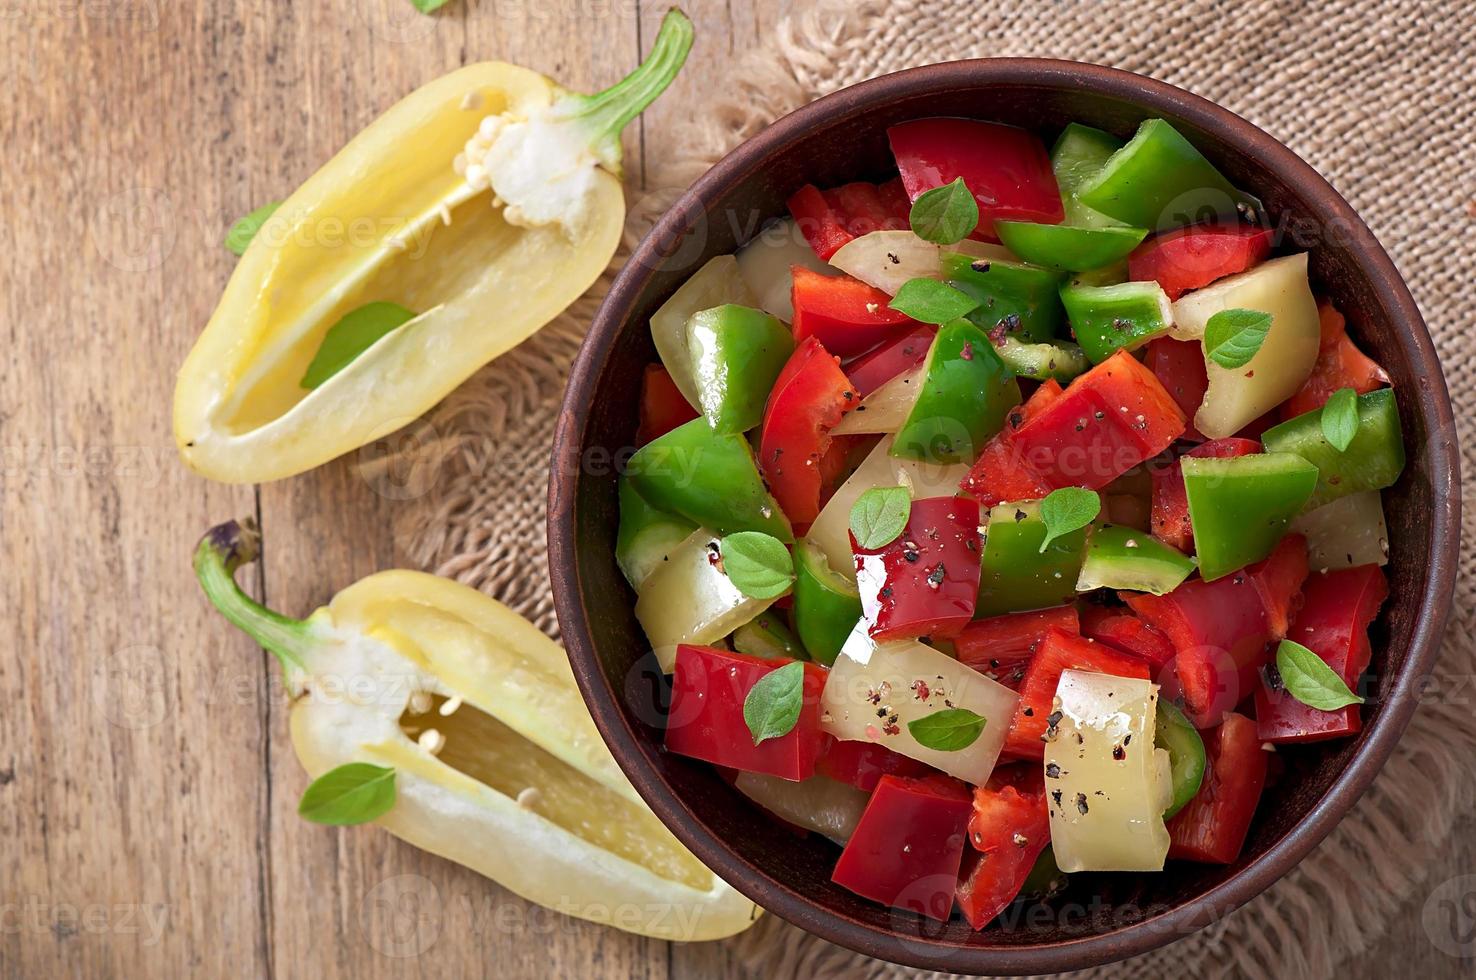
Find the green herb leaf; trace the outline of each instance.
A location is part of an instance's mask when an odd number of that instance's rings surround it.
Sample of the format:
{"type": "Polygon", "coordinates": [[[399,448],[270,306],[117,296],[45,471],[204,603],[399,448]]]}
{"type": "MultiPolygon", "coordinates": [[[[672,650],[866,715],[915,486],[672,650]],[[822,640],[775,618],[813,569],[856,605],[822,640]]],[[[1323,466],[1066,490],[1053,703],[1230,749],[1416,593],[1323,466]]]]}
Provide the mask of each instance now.
{"type": "Polygon", "coordinates": [[[909,221],[913,232],[921,238],[942,245],[951,245],[965,238],[973,232],[979,223],[979,212],[976,200],[961,177],[949,184],[926,191],[912,204],[909,221]]]}
{"type": "Polygon", "coordinates": [[[755,746],[768,739],[783,737],[794,729],[798,721],[803,703],[804,667],[802,662],[794,661],[763,676],[749,691],[744,701],[743,714],[755,746]]]}
{"type": "Polygon", "coordinates": [[[1363,698],[1352,693],[1339,675],[1320,657],[1312,650],[1292,640],[1282,640],[1277,649],[1276,666],[1286,691],[1299,702],[1321,711],[1332,711],[1352,704],[1365,702],[1363,698]]]}
{"type": "Polygon", "coordinates": [[[236,221],[225,236],[223,243],[226,248],[237,256],[241,256],[264,224],[280,206],[281,201],[266,204],[236,221]]]}
{"type": "Polygon", "coordinates": [[[976,741],[985,727],[986,719],[972,711],[962,708],[951,708],[938,711],[907,723],[908,731],[916,741],[924,747],[939,751],[957,751],[968,747],[976,741]]]}
{"type": "Polygon", "coordinates": [[[314,780],[303,794],[298,807],[299,814],[309,821],[329,825],[354,825],[369,822],[389,811],[396,801],[396,770],[365,763],[350,763],[336,768],[314,780]]]}
{"type": "Polygon", "coordinates": [[[446,4],[449,0],[411,0],[412,5],[421,13],[428,14],[433,12],[446,4]]]}
{"type": "Polygon", "coordinates": [[[1259,350],[1271,327],[1272,317],[1269,313],[1239,308],[1220,311],[1207,320],[1204,336],[1204,348],[1207,358],[1222,367],[1233,370],[1247,364],[1259,350]]]}
{"type": "Polygon", "coordinates": [[[1077,487],[1068,487],[1055,490],[1042,500],[1039,512],[1047,533],[1038,550],[1043,554],[1048,546],[1054,539],[1086,526],[1097,517],[1101,508],[1101,501],[1097,492],[1077,487]]]}
{"type": "Polygon", "coordinates": [[[347,313],[327,331],[318,350],[300,382],[302,388],[311,390],[319,386],[344,368],[381,338],[415,317],[415,313],[393,302],[372,302],[347,313]]]}
{"type": "Polygon", "coordinates": [[[892,487],[880,487],[868,489],[859,496],[851,509],[849,526],[857,545],[863,549],[872,550],[882,548],[896,539],[906,526],[910,513],[912,499],[909,491],[902,486],[892,487]]]}
{"type": "Polygon", "coordinates": [[[1323,407],[1321,417],[1321,430],[1326,441],[1340,453],[1346,450],[1356,436],[1360,422],[1356,391],[1350,387],[1344,387],[1334,392],[1323,407]]]}
{"type": "Polygon", "coordinates": [[[890,307],[921,322],[940,324],[948,323],[966,315],[980,306],[981,302],[946,284],[930,278],[915,278],[904,283],[890,303],[890,307]]]}
{"type": "Polygon", "coordinates": [[[786,546],[776,538],[763,532],[745,531],[729,535],[719,540],[724,573],[744,595],[757,599],[777,598],[789,590],[794,580],[792,556],[786,546]]]}

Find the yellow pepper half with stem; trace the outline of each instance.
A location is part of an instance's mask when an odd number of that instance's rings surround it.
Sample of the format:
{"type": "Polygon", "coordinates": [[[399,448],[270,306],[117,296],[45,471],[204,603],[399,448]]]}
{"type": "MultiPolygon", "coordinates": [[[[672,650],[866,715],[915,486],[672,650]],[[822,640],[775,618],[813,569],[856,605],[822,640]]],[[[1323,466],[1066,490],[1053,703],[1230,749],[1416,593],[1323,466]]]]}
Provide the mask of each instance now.
{"type": "Polygon", "coordinates": [[[535,71],[494,61],[467,66],[423,86],[382,114],[287,199],[263,224],[240,259],[215,312],[178,374],[174,403],[175,439],[186,464],[201,475],[231,483],[266,481],[297,474],[399,429],[432,407],[471,374],[551,321],[595,282],[616,252],[624,221],[620,131],[667,87],[685,61],[693,36],[691,21],[674,9],[667,16],[648,59],[622,82],[595,96],[571,94],[535,71]],[[414,317],[373,339],[332,376],[308,388],[305,373],[335,323],[372,302],[406,308],[414,317]]]}
{"type": "Polygon", "coordinates": [[[267,610],[240,590],[233,573],[257,557],[260,538],[249,519],[216,526],[197,545],[193,565],[205,593],[222,613],[280,660],[291,699],[290,730],[299,760],[314,779],[354,763],[393,771],[394,803],[374,821],[415,846],[468,866],[534,903],[643,935],[681,941],[723,938],[745,930],[759,914],[755,906],[699,863],[648,810],[606,749],[581,699],[563,651],[526,620],[478,591],[437,576],[406,570],[384,571],[353,584],[303,621],[267,610]]]}

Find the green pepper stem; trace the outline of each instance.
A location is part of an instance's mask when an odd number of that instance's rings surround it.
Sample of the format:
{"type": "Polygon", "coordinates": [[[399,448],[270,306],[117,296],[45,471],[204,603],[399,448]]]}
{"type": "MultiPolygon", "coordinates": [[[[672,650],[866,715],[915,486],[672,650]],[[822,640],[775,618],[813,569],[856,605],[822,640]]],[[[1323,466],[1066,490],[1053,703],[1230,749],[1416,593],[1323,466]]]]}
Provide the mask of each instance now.
{"type": "Polygon", "coordinates": [[[618,174],[621,168],[622,152],[620,138],[621,131],[667,89],[684,64],[693,43],[694,29],[691,20],[679,9],[673,7],[665,16],[648,58],[622,80],[604,91],[591,95],[575,95],[564,100],[556,110],[559,116],[578,120],[593,131],[592,149],[603,166],[618,174]]]}
{"type": "Polygon", "coordinates": [[[260,535],[254,520],[248,517],[216,526],[206,533],[195,549],[193,564],[195,573],[208,599],[232,623],[277,657],[285,669],[305,670],[308,656],[317,643],[307,622],[286,617],[268,609],[246,594],[235,581],[234,572],[241,566],[255,561],[260,552],[260,535]]]}

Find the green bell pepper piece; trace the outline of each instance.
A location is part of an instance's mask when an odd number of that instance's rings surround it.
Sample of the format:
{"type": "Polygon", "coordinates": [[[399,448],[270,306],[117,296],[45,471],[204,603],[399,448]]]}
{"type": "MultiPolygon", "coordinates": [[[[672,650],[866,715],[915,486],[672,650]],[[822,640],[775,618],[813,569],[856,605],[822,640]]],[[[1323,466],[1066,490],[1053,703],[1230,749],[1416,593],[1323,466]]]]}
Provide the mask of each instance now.
{"type": "Polygon", "coordinates": [[[1206,752],[1202,738],[1180,709],[1170,701],[1160,698],[1156,709],[1155,732],[1155,747],[1165,749],[1169,754],[1173,796],[1169,807],[1163,814],[1165,821],[1175,815],[1195,797],[1200,789],[1207,762],[1206,752]]]}
{"type": "Polygon", "coordinates": [[[1160,230],[1199,222],[1215,216],[1234,215],[1241,206],[1259,213],[1260,201],[1234,187],[1184,136],[1162,119],[1145,120],[1132,139],[1108,159],[1099,172],[1077,188],[1076,195],[1082,204],[1132,226],[1160,230]]]}
{"type": "Polygon", "coordinates": [[[1098,287],[1116,285],[1126,282],[1128,278],[1128,261],[1124,259],[1097,269],[1086,270],[1074,273],[1069,277],[1067,285],[1074,287],[1079,286],[1093,286],[1098,287]]]}
{"type": "Polygon", "coordinates": [[[1039,513],[1039,501],[998,504],[990,510],[981,560],[981,577],[975,616],[979,618],[1061,605],[1075,600],[1077,583],[1085,552],[1089,529],[1084,527],[1056,538],[1042,552],[1040,548],[1048,533],[1039,513]]]}
{"type": "Polygon", "coordinates": [[[1146,532],[1120,525],[1105,524],[1096,528],[1090,536],[1085,557],[1076,586],[1078,593],[1101,588],[1109,588],[1163,595],[1173,590],[1193,572],[1196,566],[1192,559],[1146,532]]]}
{"type": "Polygon", "coordinates": [[[808,659],[799,641],[776,613],[772,610],[765,610],[752,620],[736,629],[732,635],[733,648],[740,653],[765,659],[788,659],[803,660],[808,659]]]}
{"type": "Polygon", "coordinates": [[[656,508],[667,510],[723,535],[744,530],[765,532],[788,544],[794,540],[789,522],[764,485],[748,441],[740,434],[715,433],[700,416],[642,446],[628,461],[626,472],[637,492],[656,508]]]}
{"type": "Polygon", "coordinates": [[[632,587],[639,591],[641,585],[649,574],[673,548],[697,529],[697,525],[677,515],[655,508],[638,493],[628,477],[622,475],[618,482],[619,522],[615,554],[618,565],[632,587]]]}
{"type": "Polygon", "coordinates": [[[1041,852],[1022,885],[1018,895],[1023,898],[1039,901],[1050,898],[1063,891],[1067,883],[1067,874],[1061,870],[1055,858],[1053,848],[1048,844],[1041,852]]]}
{"type": "Polygon", "coordinates": [[[1022,259],[1038,265],[1074,271],[1094,270],[1123,260],[1147,236],[1147,229],[1122,226],[1097,228],[1002,220],[995,223],[996,232],[1004,245],[1022,259]]]}
{"type": "Polygon", "coordinates": [[[941,268],[944,281],[982,304],[967,317],[984,331],[991,333],[1001,325],[1007,334],[1032,342],[1049,341],[1057,336],[1064,322],[1059,293],[1064,273],[1043,267],[998,259],[976,259],[970,256],[946,251],[941,254],[941,268]]]}
{"type": "Polygon", "coordinates": [[[1202,458],[1186,456],[1180,460],[1201,576],[1206,581],[1215,580],[1268,556],[1312,494],[1318,483],[1318,468],[1296,454],[1279,452],[1248,455],[1234,458],[1202,458]]]}
{"type": "Polygon", "coordinates": [[[1261,439],[1267,451],[1294,453],[1315,465],[1320,473],[1316,489],[1307,504],[1309,510],[1344,496],[1388,487],[1397,481],[1405,465],[1405,451],[1393,389],[1384,388],[1359,396],[1357,400],[1359,423],[1355,436],[1347,449],[1340,453],[1323,437],[1321,423],[1323,410],[1319,409],[1297,416],[1266,431],[1261,439]]]}
{"type": "Polygon", "coordinates": [[[760,310],[731,303],[692,314],[686,323],[687,343],[699,407],[716,433],[739,433],[753,428],[761,422],[768,394],[795,346],[791,333],[777,318],[760,310]]]}
{"type": "Polygon", "coordinates": [[[1003,428],[1007,413],[1021,402],[1020,386],[984,332],[968,320],[960,319],[941,326],[927,354],[916,399],[893,440],[893,456],[945,463],[971,462],[979,455],[987,441],[1003,428]]]}
{"type": "Polygon", "coordinates": [[[1088,370],[1090,363],[1079,346],[1065,341],[1055,341],[1039,343],[1028,343],[1007,336],[996,347],[1000,357],[1016,376],[1039,380],[1053,379],[1065,383],[1088,370]]]}
{"type": "Polygon", "coordinates": [[[1072,331],[1085,354],[1094,363],[1101,363],[1120,349],[1133,350],[1170,331],[1173,325],[1172,305],[1157,282],[1128,282],[1109,286],[1066,286],[1060,292],[1072,331]]]}
{"type": "Polygon", "coordinates": [[[1052,166],[1062,198],[1065,215],[1064,224],[1095,229],[1119,224],[1116,220],[1081,203],[1075,194],[1080,186],[1097,175],[1112,155],[1123,146],[1123,141],[1101,130],[1079,124],[1073,123],[1064,128],[1051,151],[1052,166]]]}
{"type": "Polygon", "coordinates": [[[828,667],[833,664],[844,643],[862,616],[862,608],[856,583],[832,569],[820,547],[808,539],[801,539],[793,549],[795,572],[793,619],[801,642],[811,659],[828,667]]]}

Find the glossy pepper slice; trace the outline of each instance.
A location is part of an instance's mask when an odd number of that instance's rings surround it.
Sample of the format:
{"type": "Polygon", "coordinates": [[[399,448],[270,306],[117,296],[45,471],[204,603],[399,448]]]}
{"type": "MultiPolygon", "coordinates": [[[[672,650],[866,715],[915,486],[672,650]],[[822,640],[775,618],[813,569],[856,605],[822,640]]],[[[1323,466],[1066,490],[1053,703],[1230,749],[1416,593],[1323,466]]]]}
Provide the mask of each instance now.
{"type": "Polygon", "coordinates": [[[999,504],[989,512],[980,572],[977,615],[988,616],[1055,606],[1075,599],[1075,586],[1085,553],[1088,528],[1082,528],[1057,537],[1042,549],[1047,533],[1044,521],[1040,518],[1038,501],[999,504]]]}
{"type": "Polygon", "coordinates": [[[881,185],[857,182],[824,191],[812,185],[805,185],[788,198],[787,205],[805,239],[820,258],[828,261],[841,247],[858,237],[877,230],[907,229],[911,203],[898,177],[881,185]]]}
{"type": "Polygon", "coordinates": [[[907,193],[913,202],[927,191],[962,178],[978,204],[980,219],[972,237],[995,242],[994,221],[1004,219],[1055,223],[1062,220],[1064,212],[1049,158],[1042,142],[1027,130],[995,123],[953,118],[932,118],[906,122],[888,128],[887,135],[907,193]]]}
{"type": "MultiPolygon", "coordinates": [[[[813,336],[801,341],[777,378],[766,405],[759,446],[759,468],[786,515],[798,525],[806,528],[820,513],[824,480],[820,464],[832,445],[831,431],[857,402],[854,389],[828,350],[813,336]]],[[[720,495],[729,492],[714,485],[710,490],[720,495]]]]}
{"type": "Polygon", "coordinates": [[[1101,130],[1071,122],[1062,131],[1051,151],[1052,166],[1063,202],[1065,224],[1091,228],[1109,227],[1121,223],[1082,204],[1076,196],[1077,189],[1097,175],[1110,157],[1123,146],[1123,141],[1101,130]]]}
{"type": "Polygon", "coordinates": [[[1133,351],[1157,337],[1166,335],[1172,327],[1172,307],[1166,295],[1155,282],[1128,282],[1109,286],[1069,286],[1061,289],[1061,298],[1074,336],[1087,356],[1095,363],[1100,363],[1119,350],[1133,351]]]}
{"type": "Polygon", "coordinates": [[[1127,257],[1147,234],[1147,229],[1122,226],[1092,228],[1069,225],[1011,221],[997,221],[996,230],[1002,243],[1021,259],[1040,266],[1076,271],[1094,270],[1117,262],[1127,257]]]}
{"type": "Polygon", "coordinates": [[[954,640],[954,647],[959,661],[1017,691],[1026,668],[1037,646],[1050,628],[1058,628],[1068,633],[1079,634],[1081,629],[1075,605],[1064,605],[1052,608],[1000,615],[971,622],[954,640]]]}
{"type": "Polygon", "coordinates": [[[1176,300],[1189,290],[1200,288],[1227,276],[1246,271],[1269,256],[1273,234],[1270,229],[1228,220],[1188,226],[1163,232],[1142,243],[1128,258],[1128,276],[1134,281],[1151,280],[1158,282],[1170,300],[1176,300]]]}
{"type": "Polygon", "coordinates": [[[1045,381],[1068,382],[1089,369],[1090,362],[1079,346],[1063,341],[1032,343],[1005,336],[995,345],[1001,359],[1016,377],[1045,381]]]}
{"type": "Polygon", "coordinates": [[[1091,605],[1081,617],[1080,633],[1084,636],[1146,661],[1156,671],[1174,659],[1175,649],[1167,635],[1128,612],[1091,605]]]}
{"type": "Polygon", "coordinates": [[[1059,334],[1065,322],[1059,292],[1064,277],[1061,272],[1039,266],[997,258],[980,259],[963,253],[944,250],[940,259],[943,279],[950,285],[981,303],[980,307],[968,315],[970,320],[995,338],[1001,339],[1010,336],[1029,342],[1048,342],[1059,334]]]}
{"type": "Polygon", "coordinates": [[[617,562],[630,585],[638,590],[651,572],[684,540],[696,530],[696,524],[678,515],[655,508],[642,497],[632,484],[628,476],[622,475],[618,482],[619,520],[615,553],[617,562]]]}
{"type": "Polygon", "coordinates": [[[1133,138],[1109,158],[1098,173],[1076,189],[1076,195],[1082,204],[1132,226],[1153,229],[1172,228],[1201,220],[1207,215],[1235,215],[1238,205],[1259,213],[1260,202],[1236,188],[1181,134],[1162,118],[1143,121],[1133,138]]]}
{"type": "Polygon", "coordinates": [[[1205,438],[1194,426],[1192,420],[1203,401],[1208,385],[1208,380],[1202,347],[1199,343],[1179,340],[1168,337],[1158,337],[1151,340],[1145,347],[1144,362],[1190,421],[1180,438],[1201,443],[1205,438]]]}
{"type": "Polygon", "coordinates": [[[789,543],[794,537],[784,513],[765,488],[748,443],[742,435],[715,433],[704,419],[698,417],[642,447],[628,461],[626,474],[636,489],[651,505],[723,534],[746,530],[765,532],[789,543]]]}
{"type": "MultiPolygon", "coordinates": [[[[1287,637],[1313,650],[1354,692],[1372,657],[1367,632],[1388,594],[1388,583],[1378,565],[1365,566],[1309,575],[1303,587],[1303,604],[1288,632],[1287,637]]],[[[1287,693],[1271,667],[1267,668],[1256,691],[1255,710],[1257,734],[1261,740],[1276,743],[1308,742],[1354,734],[1361,729],[1360,705],[1354,704],[1332,711],[1322,711],[1305,705],[1287,693]]]]}
{"type": "Polygon", "coordinates": [[[794,600],[794,622],[801,641],[811,658],[827,666],[831,664],[862,615],[862,606],[856,583],[843,574],[831,568],[825,555],[818,545],[808,539],[801,539],[793,549],[795,573],[794,600]]]}
{"type": "MultiPolygon", "coordinates": [[[[1170,464],[1152,469],[1151,529],[1154,535],[1167,544],[1183,552],[1192,554],[1194,548],[1193,529],[1180,459],[1176,459],[1170,464]]],[[[1208,441],[1190,451],[1185,456],[1200,458],[1231,458],[1260,453],[1262,447],[1254,439],[1231,438],[1208,441]]]]}
{"type": "Polygon", "coordinates": [[[768,394],[795,347],[789,331],[777,318],[754,308],[728,304],[695,313],[687,322],[687,342],[699,406],[713,430],[720,433],[742,433],[760,424],[768,394]]]}
{"type": "Polygon", "coordinates": [[[938,328],[930,324],[919,324],[909,332],[886,342],[866,354],[845,363],[844,368],[846,375],[852,382],[859,396],[866,397],[886,383],[908,371],[919,367],[924,363],[938,328]]]}
{"type": "Polygon", "coordinates": [[[940,327],[929,350],[916,399],[893,441],[893,453],[898,456],[941,463],[969,462],[975,458],[990,438],[1002,429],[1007,412],[1021,402],[1019,385],[983,332],[967,320],[957,320],[940,327]]]}
{"type": "Polygon", "coordinates": [[[1207,760],[1203,739],[1179,708],[1169,701],[1160,699],[1156,707],[1155,745],[1169,752],[1173,797],[1172,802],[1163,815],[1165,820],[1170,819],[1186,806],[1198,793],[1201,787],[1207,760]]]}
{"type": "Polygon", "coordinates": [[[687,422],[698,417],[699,413],[685,398],[664,366],[655,363],[646,367],[642,378],[640,415],[635,445],[642,446],[687,422]]]}
{"type": "Polygon", "coordinates": [[[1325,300],[1319,304],[1320,345],[1317,360],[1304,386],[1281,406],[1281,419],[1288,420],[1322,407],[1335,391],[1348,386],[1359,394],[1369,393],[1389,383],[1389,377],[1381,366],[1361,352],[1347,334],[1345,317],[1325,300]]]}
{"type": "Polygon", "coordinates": [[[935,497],[913,501],[907,524],[897,539],[878,549],[862,548],[852,536],[858,592],[869,635],[879,642],[924,636],[942,638],[954,636],[973,617],[980,577],[979,509],[977,503],[966,497],[935,497]]]}
{"type": "Polygon", "coordinates": [[[769,608],[733,631],[731,642],[734,650],[739,653],[764,659],[804,660],[808,658],[802,644],[775,610],[769,608]]]}
{"type": "Polygon", "coordinates": [[[793,661],[779,659],[768,660],[702,646],[680,645],[676,653],[670,705],[666,722],[665,746],[669,751],[732,769],[768,774],[795,781],[811,777],[826,740],[819,726],[819,701],[827,673],[815,664],[804,664],[802,704],[797,724],[788,734],[756,743],[744,718],[744,702],[754,685],[766,675],[793,661]]]}
{"type": "Polygon", "coordinates": [[[792,300],[794,310],[793,335],[797,344],[813,336],[836,356],[847,357],[859,355],[881,343],[907,334],[917,326],[918,322],[890,307],[891,296],[850,276],[827,276],[796,265],[792,270],[793,281],[792,300]]]}
{"type": "Polygon", "coordinates": [[[1267,451],[1293,453],[1315,465],[1320,473],[1316,488],[1307,505],[1310,510],[1343,496],[1388,487],[1395,483],[1405,466],[1405,453],[1394,389],[1381,389],[1357,397],[1358,428],[1352,441],[1342,453],[1328,443],[1322,433],[1322,408],[1267,429],[1262,438],[1267,451]]]}
{"type": "Polygon", "coordinates": [[[1168,857],[1204,863],[1231,864],[1239,857],[1265,783],[1269,754],[1262,749],[1255,722],[1239,714],[1228,713],[1218,727],[1206,733],[1205,746],[1207,756],[1206,769],[1200,791],[1168,824],[1171,844],[1168,857]]]}
{"type": "Polygon", "coordinates": [[[867,793],[873,791],[883,776],[894,776],[906,778],[920,778],[936,771],[923,763],[894,752],[879,744],[854,740],[836,739],[831,742],[817,763],[817,773],[850,785],[867,793]]]}
{"type": "Polygon", "coordinates": [[[1138,529],[1114,524],[1105,524],[1095,528],[1091,533],[1076,586],[1077,591],[1086,592],[1101,588],[1129,590],[1162,595],[1172,591],[1195,570],[1195,562],[1182,553],[1138,529]]]}
{"type": "Polygon", "coordinates": [[[1180,459],[1201,577],[1210,582],[1267,556],[1287,531],[1292,519],[1301,511],[1318,483],[1317,468],[1293,453],[1265,453],[1226,458],[1187,457],[1180,459]]]}
{"type": "Polygon", "coordinates": [[[1039,766],[1012,766],[999,768],[986,785],[973,790],[973,807],[968,826],[969,848],[965,851],[956,897],[960,910],[973,928],[982,929],[1019,895],[1038,859],[1050,840],[1044,780],[1039,766]]]}
{"type": "Polygon", "coordinates": [[[1052,490],[1033,469],[1024,464],[1022,446],[1016,441],[1016,434],[1028,421],[1042,413],[1064,390],[1055,380],[1048,380],[1037,388],[1023,405],[1007,414],[1004,427],[986,446],[960,485],[961,490],[979,499],[984,506],[993,506],[1005,500],[1029,500],[1042,498],[1052,490]]]}
{"type": "Polygon", "coordinates": [[[1150,679],[1148,663],[1107,646],[1053,627],[1039,643],[1020,688],[1020,700],[1001,754],[1009,758],[1042,759],[1044,755],[1044,738],[1049,738],[1054,701],[1061,676],[1065,670],[1081,670],[1127,678],[1150,679]]]}

